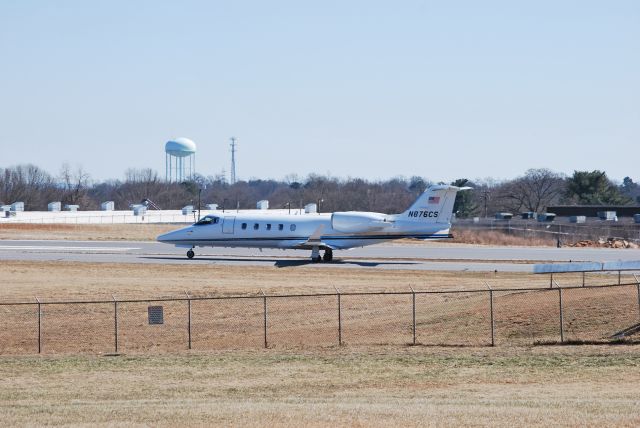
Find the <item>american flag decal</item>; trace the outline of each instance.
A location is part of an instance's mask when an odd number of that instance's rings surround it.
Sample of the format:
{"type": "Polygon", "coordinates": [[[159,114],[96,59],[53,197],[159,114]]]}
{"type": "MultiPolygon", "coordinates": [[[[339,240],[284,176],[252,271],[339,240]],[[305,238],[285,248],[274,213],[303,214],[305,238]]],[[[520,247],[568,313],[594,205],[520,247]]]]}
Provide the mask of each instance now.
{"type": "Polygon", "coordinates": [[[428,203],[431,204],[435,204],[439,203],[440,197],[435,196],[432,196],[428,197],[428,203]]]}

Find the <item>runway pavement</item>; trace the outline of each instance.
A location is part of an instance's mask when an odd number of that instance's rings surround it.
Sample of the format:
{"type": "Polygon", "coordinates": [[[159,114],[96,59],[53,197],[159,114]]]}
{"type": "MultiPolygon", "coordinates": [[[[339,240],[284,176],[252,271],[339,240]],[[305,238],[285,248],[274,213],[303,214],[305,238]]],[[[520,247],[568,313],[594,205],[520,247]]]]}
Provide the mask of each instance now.
{"type": "MultiPolygon", "coordinates": [[[[319,268],[327,266],[350,268],[355,267],[395,269],[474,271],[531,272],[533,263],[556,262],[640,260],[640,250],[630,250],[574,248],[469,246],[430,243],[425,245],[390,243],[343,251],[334,251],[334,263],[313,264],[319,268]]],[[[189,260],[185,256],[186,250],[154,242],[134,242],[128,241],[108,242],[86,241],[7,241],[0,241],[0,260],[65,261],[107,263],[151,263],[196,265],[209,264],[291,267],[310,265],[308,251],[264,249],[196,248],[196,258],[189,260]]]]}

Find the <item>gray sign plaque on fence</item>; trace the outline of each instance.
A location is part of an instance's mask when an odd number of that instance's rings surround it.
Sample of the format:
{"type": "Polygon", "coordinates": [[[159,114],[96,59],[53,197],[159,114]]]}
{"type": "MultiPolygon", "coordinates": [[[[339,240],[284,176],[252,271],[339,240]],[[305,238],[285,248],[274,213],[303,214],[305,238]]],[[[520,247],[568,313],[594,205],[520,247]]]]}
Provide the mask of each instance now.
{"type": "Polygon", "coordinates": [[[148,309],[148,321],[150,325],[156,325],[163,324],[163,306],[149,306],[148,309]]]}

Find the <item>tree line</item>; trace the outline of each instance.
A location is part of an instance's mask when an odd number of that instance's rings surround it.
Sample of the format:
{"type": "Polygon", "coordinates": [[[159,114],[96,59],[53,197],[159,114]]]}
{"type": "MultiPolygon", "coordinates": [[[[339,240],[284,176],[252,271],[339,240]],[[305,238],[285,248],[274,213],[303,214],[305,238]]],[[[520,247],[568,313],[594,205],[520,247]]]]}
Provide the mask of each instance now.
{"type": "MultiPolygon", "coordinates": [[[[81,210],[97,210],[103,201],[114,201],[117,210],[123,210],[149,199],[160,209],[178,209],[187,205],[214,203],[227,209],[241,209],[254,208],[257,201],[265,199],[270,201],[270,208],[299,208],[310,202],[317,203],[321,212],[356,210],[391,213],[404,211],[418,195],[433,182],[423,177],[398,177],[380,181],[373,181],[357,178],[344,179],[314,174],[301,178],[291,174],[282,180],[251,179],[230,185],[223,176],[196,176],[193,180],[180,183],[167,182],[151,169],[131,169],[126,171],[124,180],[92,181],[88,173],[80,167],[73,168],[65,164],[56,176],[34,165],[20,165],[0,169],[0,203],[7,204],[20,201],[25,203],[25,209],[31,211],[46,210],[49,202],[59,201],[64,205],[79,205],[81,210]]],[[[569,177],[545,168],[528,170],[520,176],[509,180],[472,180],[461,178],[449,184],[474,187],[472,191],[459,193],[454,210],[460,218],[491,215],[496,212],[507,211],[515,213],[528,211],[543,212],[547,206],[562,204],[625,205],[640,203],[640,186],[627,176],[622,183],[615,183],[602,171],[576,171],[569,177]]]]}

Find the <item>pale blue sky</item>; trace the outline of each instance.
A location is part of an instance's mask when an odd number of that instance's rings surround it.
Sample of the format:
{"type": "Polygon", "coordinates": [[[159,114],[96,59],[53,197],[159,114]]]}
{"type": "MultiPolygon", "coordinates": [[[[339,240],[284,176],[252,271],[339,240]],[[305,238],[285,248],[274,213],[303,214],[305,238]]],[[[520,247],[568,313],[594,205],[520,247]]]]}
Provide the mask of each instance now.
{"type": "Polygon", "coordinates": [[[337,177],[357,176],[371,179],[418,175],[440,182],[460,177],[514,177],[529,168],[546,167],[569,174],[575,169],[604,169],[616,180],[628,175],[640,181],[640,1],[323,1],[319,2],[241,1],[51,1],[1,0],[0,11],[0,167],[31,162],[57,174],[62,163],[81,164],[95,179],[122,178],[126,167],[150,167],[164,174],[164,142],[173,137],[186,136],[198,143],[197,171],[208,176],[229,169],[228,137],[235,135],[239,140],[238,175],[242,178],[281,178],[288,174],[329,173],[337,177]]]}

